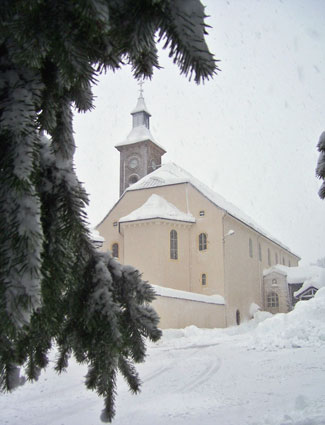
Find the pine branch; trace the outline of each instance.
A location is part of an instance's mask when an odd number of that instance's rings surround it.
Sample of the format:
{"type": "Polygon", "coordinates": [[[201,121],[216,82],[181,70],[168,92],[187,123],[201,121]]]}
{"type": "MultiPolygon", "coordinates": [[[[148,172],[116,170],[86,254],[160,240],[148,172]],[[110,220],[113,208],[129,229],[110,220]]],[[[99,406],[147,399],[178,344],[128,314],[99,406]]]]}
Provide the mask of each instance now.
{"type": "Polygon", "coordinates": [[[321,199],[325,199],[325,132],[323,132],[320,137],[317,146],[318,151],[320,152],[317,164],[316,171],[316,176],[321,179],[323,180],[323,182],[320,188],[318,193],[321,199]]]}

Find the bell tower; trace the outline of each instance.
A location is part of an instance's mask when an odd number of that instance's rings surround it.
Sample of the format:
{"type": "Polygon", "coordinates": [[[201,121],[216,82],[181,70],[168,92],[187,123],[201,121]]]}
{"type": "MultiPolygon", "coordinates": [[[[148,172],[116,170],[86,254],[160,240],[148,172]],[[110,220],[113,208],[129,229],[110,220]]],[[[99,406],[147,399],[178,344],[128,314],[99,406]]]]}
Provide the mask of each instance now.
{"type": "Polygon", "coordinates": [[[131,113],[132,117],[132,129],[125,141],[114,146],[120,153],[120,197],[126,189],[126,188],[135,183],[140,179],[154,170],[161,165],[161,158],[166,152],[154,139],[150,131],[150,119],[151,115],[146,106],[143,95],[143,81],[139,82],[140,90],[140,94],[136,106],[131,113]]]}

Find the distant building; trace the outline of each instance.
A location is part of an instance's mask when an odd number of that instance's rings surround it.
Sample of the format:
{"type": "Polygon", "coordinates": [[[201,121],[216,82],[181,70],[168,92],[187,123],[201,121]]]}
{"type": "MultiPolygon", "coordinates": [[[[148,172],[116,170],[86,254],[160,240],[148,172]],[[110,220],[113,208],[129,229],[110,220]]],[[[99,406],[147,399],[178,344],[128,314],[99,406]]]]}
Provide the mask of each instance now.
{"type": "Polygon", "coordinates": [[[265,299],[266,310],[275,313],[281,311],[290,311],[299,300],[307,300],[313,297],[318,290],[325,285],[325,269],[317,266],[308,266],[288,267],[278,264],[268,269],[264,270],[264,287],[267,289],[265,294],[272,294],[272,296],[275,300],[275,306],[270,299],[265,299]]]}
{"type": "Polygon", "coordinates": [[[116,147],[120,152],[120,198],[96,228],[105,239],[102,249],[109,250],[124,264],[131,264],[141,270],[144,279],[155,285],[158,296],[154,304],[161,318],[161,327],[182,327],[192,324],[202,327],[223,327],[236,324],[251,317],[252,305],[257,304],[262,309],[272,311],[287,311],[290,307],[288,287],[284,280],[279,278],[275,287],[272,273],[263,275],[263,271],[280,262],[288,267],[297,266],[300,258],[284,245],[265,232],[241,211],[180,167],[172,163],[161,165],[161,158],[165,151],[152,137],[149,127],[150,116],[141,93],[136,108],[132,111],[133,127],[127,139],[116,147]]]}

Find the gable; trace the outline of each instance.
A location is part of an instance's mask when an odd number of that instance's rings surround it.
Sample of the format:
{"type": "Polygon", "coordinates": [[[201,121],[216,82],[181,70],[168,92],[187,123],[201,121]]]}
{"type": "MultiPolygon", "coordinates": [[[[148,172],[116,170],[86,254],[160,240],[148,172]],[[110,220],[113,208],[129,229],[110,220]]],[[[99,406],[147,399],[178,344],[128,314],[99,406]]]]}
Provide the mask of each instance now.
{"type": "Polygon", "coordinates": [[[167,201],[162,197],[156,194],[152,194],[142,206],[134,210],[129,214],[119,219],[119,222],[126,222],[143,220],[154,219],[158,218],[163,219],[188,222],[192,223],[196,222],[194,216],[188,212],[186,213],[180,210],[173,204],[167,201]]]}
{"type": "Polygon", "coordinates": [[[305,299],[309,299],[313,297],[315,297],[314,296],[318,290],[318,288],[316,288],[313,286],[312,286],[307,289],[302,291],[300,290],[294,293],[295,298],[300,299],[298,300],[305,299]]]}

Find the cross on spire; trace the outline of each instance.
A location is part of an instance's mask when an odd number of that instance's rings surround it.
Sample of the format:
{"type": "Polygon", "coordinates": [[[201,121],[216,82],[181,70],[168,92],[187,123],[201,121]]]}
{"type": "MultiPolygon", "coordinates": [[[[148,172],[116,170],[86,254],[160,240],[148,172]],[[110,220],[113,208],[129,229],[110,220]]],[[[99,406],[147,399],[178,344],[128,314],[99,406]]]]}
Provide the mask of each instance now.
{"type": "Polygon", "coordinates": [[[143,98],[143,89],[144,81],[142,80],[141,79],[138,83],[138,84],[140,88],[140,97],[143,98]]]}

